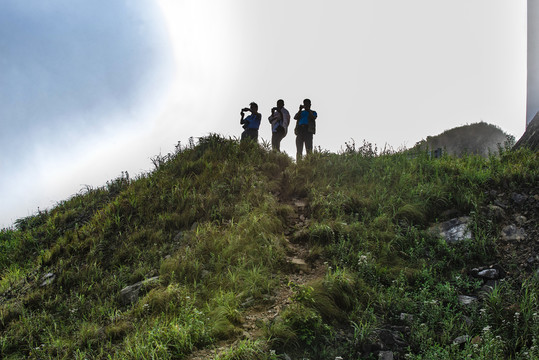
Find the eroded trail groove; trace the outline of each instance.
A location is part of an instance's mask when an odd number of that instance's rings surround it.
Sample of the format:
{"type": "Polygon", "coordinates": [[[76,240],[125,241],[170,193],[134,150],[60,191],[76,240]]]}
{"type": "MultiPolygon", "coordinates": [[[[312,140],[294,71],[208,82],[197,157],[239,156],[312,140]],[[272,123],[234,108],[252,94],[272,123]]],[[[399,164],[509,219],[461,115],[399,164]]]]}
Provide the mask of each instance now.
{"type": "Polygon", "coordinates": [[[242,324],[243,332],[238,337],[217,343],[211,348],[207,348],[196,351],[187,358],[191,360],[211,359],[230,348],[240,341],[246,339],[255,339],[263,335],[262,327],[267,323],[273,321],[285,308],[291,304],[294,286],[303,286],[317,279],[324,277],[326,270],[326,265],[322,259],[312,253],[305,235],[310,222],[308,211],[308,200],[304,198],[294,198],[284,202],[294,210],[287,220],[286,226],[283,232],[286,243],[287,266],[283,271],[279,285],[267,299],[260,302],[248,301],[243,304],[245,310],[242,315],[242,324]]]}

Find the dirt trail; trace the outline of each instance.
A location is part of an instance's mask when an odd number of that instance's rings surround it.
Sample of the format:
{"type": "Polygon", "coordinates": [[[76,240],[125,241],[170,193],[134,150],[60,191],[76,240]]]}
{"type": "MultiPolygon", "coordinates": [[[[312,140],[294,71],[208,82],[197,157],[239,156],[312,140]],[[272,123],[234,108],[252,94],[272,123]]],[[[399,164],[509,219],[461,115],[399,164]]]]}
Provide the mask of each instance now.
{"type": "Polygon", "coordinates": [[[301,239],[296,235],[306,229],[310,222],[307,211],[308,203],[306,199],[296,198],[285,202],[294,209],[294,213],[289,217],[284,233],[287,244],[287,257],[288,269],[279,286],[275,291],[270,301],[253,305],[245,310],[242,323],[243,333],[235,339],[231,339],[215,344],[212,349],[204,349],[196,351],[189,356],[187,360],[199,360],[215,358],[217,354],[221,353],[234,345],[242,339],[255,339],[263,334],[258,324],[273,320],[290,304],[293,292],[289,284],[304,285],[325,275],[326,267],[321,258],[315,259],[310,255],[310,249],[307,243],[295,239],[301,239]]]}

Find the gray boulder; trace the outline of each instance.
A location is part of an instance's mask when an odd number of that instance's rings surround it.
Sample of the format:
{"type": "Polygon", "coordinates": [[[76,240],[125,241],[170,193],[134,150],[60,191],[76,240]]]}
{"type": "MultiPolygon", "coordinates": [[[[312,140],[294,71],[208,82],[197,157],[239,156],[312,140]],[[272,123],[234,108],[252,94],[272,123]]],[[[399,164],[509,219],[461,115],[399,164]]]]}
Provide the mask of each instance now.
{"type": "Polygon", "coordinates": [[[510,224],[512,225],[505,226],[502,230],[502,239],[506,241],[521,241],[525,239],[526,238],[526,234],[525,230],[516,226],[515,224],[510,224]]]}
{"type": "Polygon", "coordinates": [[[490,280],[494,280],[499,278],[499,272],[497,269],[491,268],[490,269],[486,269],[478,272],[477,276],[481,278],[490,280]]]}
{"type": "Polygon", "coordinates": [[[468,240],[472,238],[472,234],[468,226],[470,219],[469,217],[458,217],[445,222],[435,225],[430,228],[430,232],[434,235],[439,236],[445,239],[447,243],[452,244],[464,240],[468,240]]]}
{"type": "Polygon", "coordinates": [[[159,282],[159,277],[157,276],[136,283],[132,285],[128,286],[124,288],[120,291],[120,296],[121,300],[124,305],[128,305],[133,303],[137,301],[139,297],[141,292],[144,288],[148,288],[155,285],[159,282]]]}
{"type": "Polygon", "coordinates": [[[474,303],[479,299],[475,298],[477,297],[464,295],[459,295],[458,298],[458,300],[461,305],[468,306],[474,303]]]}
{"type": "Polygon", "coordinates": [[[57,276],[53,273],[48,273],[44,275],[43,274],[41,281],[42,279],[41,287],[44,287],[49,285],[53,283],[56,277],[57,276]]]}

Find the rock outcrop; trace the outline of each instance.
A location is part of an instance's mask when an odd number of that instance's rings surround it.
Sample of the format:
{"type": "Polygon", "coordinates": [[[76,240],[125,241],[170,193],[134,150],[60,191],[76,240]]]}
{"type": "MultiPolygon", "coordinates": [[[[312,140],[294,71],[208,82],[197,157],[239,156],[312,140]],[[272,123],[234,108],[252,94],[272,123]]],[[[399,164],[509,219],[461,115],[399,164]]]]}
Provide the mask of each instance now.
{"type": "Polygon", "coordinates": [[[514,148],[515,149],[526,147],[536,151],[539,150],[539,111],[528,125],[525,132],[515,145],[514,148]]]}

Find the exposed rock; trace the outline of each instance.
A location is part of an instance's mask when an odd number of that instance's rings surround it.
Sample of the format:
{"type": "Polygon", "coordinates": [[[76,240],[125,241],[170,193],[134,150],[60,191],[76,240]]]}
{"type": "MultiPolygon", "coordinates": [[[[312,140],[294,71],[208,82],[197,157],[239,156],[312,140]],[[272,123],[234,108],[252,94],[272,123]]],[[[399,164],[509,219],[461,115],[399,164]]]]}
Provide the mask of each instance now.
{"type": "Polygon", "coordinates": [[[253,297],[248,297],[250,298],[247,298],[245,302],[244,302],[240,305],[243,309],[244,308],[251,306],[255,301],[253,297]]]}
{"type": "Polygon", "coordinates": [[[453,344],[459,345],[464,344],[470,340],[470,336],[468,335],[463,335],[458,337],[453,340],[453,344]]]}
{"type": "Polygon", "coordinates": [[[42,276],[42,282],[40,286],[43,287],[47,286],[53,283],[56,277],[57,276],[53,273],[48,273],[42,276]]]}
{"type": "Polygon", "coordinates": [[[526,195],[514,193],[511,196],[511,200],[518,205],[520,205],[524,203],[528,198],[526,195]]]}
{"type": "Polygon", "coordinates": [[[508,206],[506,202],[505,202],[501,199],[496,199],[494,202],[495,205],[498,206],[503,209],[508,209],[508,206]]]}
{"type": "Polygon", "coordinates": [[[535,116],[527,126],[524,134],[518,141],[513,148],[515,149],[522,148],[526,147],[536,151],[539,150],[539,112],[535,116]]]}
{"type": "Polygon", "coordinates": [[[455,218],[450,220],[433,226],[429,229],[434,235],[439,236],[445,239],[447,243],[452,244],[464,240],[472,238],[472,233],[468,228],[468,224],[471,218],[467,217],[461,217],[459,218],[455,218]]]}
{"type": "Polygon", "coordinates": [[[476,297],[472,296],[462,295],[458,295],[458,299],[459,303],[466,306],[470,305],[474,303],[478,300],[476,297]]]}
{"type": "Polygon", "coordinates": [[[186,234],[186,232],[184,231],[179,231],[175,236],[173,240],[175,242],[181,242],[184,238],[186,234]]]}
{"type": "Polygon", "coordinates": [[[500,221],[504,219],[505,217],[505,211],[499,206],[490,204],[487,208],[488,216],[493,219],[497,221],[500,221]]]}
{"type": "Polygon", "coordinates": [[[298,209],[299,210],[304,210],[306,208],[307,204],[305,201],[301,200],[296,200],[295,199],[294,204],[298,209]]]}
{"type": "Polygon", "coordinates": [[[477,276],[481,278],[486,279],[494,280],[499,278],[499,271],[496,269],[492,268],[490,269],[486,269],[478,272],[477,276]]]}
{"type": "Polygon", "coordinates": [[[298,271],[309,272],[310,268],[308,264],[302,259],[298,258],[294,258],[289,261],[289,263],[298,271]]]}
{"type": "Polygon", "coordinates": [[[506,241],[521,241],[525,239],[526,237],[526,233],[524,229],[518,227],[514,224],[510,224],[512,225],[505,226],[502,231],[502,239],[506,241]]]}
{"type": "Polygon", "coordinates": [[[400,318],[401,321],[410,322],[412,322],[414,318],[414,316],[410,314],[405,313],[401,313],[399,318],[400,318]]]}
{"type": "Polygon", "coordinates": [[[126,305],[136,302],[138,300],[141,289],[157,283],[159,281],[159,277],[157,276],[136,283],[132,285],[128,286],[124,288],[120,291],[120,295],[122,303],[126,305]]]}
{"type": "Polygon", "coordinates": [[[394,355],[392,351],[380,351],[378,357],[379,360],[392,360],[394,359],[394,355]]]}
{"type": "Polygon", "coordinates": [[[515,215],[515,220],[518,224],[522,226],[523,225],[526,223],[527,219],[525,216],[521,215],[517,215],[516,217],[515,215]]]}

